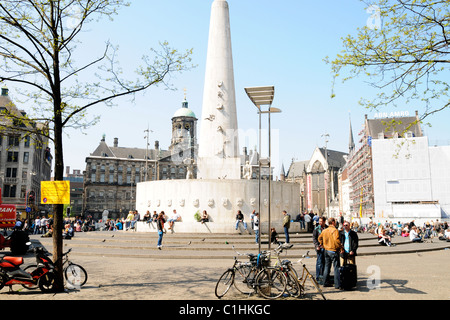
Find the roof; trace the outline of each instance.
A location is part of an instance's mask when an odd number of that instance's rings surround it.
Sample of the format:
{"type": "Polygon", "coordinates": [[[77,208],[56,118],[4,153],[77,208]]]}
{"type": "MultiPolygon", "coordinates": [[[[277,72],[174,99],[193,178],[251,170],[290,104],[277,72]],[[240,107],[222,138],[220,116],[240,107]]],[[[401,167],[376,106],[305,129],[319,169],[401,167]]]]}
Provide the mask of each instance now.
{"type": "Polygon", "coordinates": [[[308,165],[309,164],[309,160],[305,160],[307,161],[302,161],[292,162],[288,171],[287,176],[288,178],[293,179],[296,177],[301,177],[303,174],[303,172],[308,165]]]}
{"type": "Polygon", "coordinates": [[[194,112],[190,109],[188,107],[188,103],[186,99],[185,99],[182,104],[182,108],[178,109],[175,113],[173,117],[173,118],[182,117],[189,117],[196,118],[196,116],[194,112]]]}
{"type": "Polygon", "coordinates": [[[325,149],[323,148],[319,148],[319,149],[322,154],[327,160],[328,163],[330,167],[339,168],[343,168],[346,163],[344,156],[347,156],[348,154],[343,152],[327,149],[327,158],[325,155],[325,149]]]}
{"type": "Polygon", "coordinates": [[[412,133],[414,137],[420,137],[423,135],[420,127],[420,123],[417,122],[418,119],[415,117],[402,117],[400,118],[393,118],[371,119],[367,119],[367,134],[374,139],[378,139],[379,134],[383,133],[385,138],[390,138],[394,137],[396,133],[399,133],[399,136],[403,136],[402,132],[408,131],[412,133]],[[409,129],[408,126],[412,126],[409,129]]]}
{"type": "Polygon", "coordinates": [[[178,117],[189,117],[196,118],[196,116],[194,112],[188,108],[182,108],[178,110],[177,110],[173,117],[175,118],[178,117]]]}
{"type": "Polygon", "coordinates": [[[103,157],[114,158],[125,159],[146,160],[146,155],[148,151],[148,160],[155,160],[159,159],[164,158],[171,155],[170,151],[165,150],[145,149],[134,148],[120,147],[109,147],[103,139],[102,140],[97,148],[90,156],[93,157],[103,157]]]}

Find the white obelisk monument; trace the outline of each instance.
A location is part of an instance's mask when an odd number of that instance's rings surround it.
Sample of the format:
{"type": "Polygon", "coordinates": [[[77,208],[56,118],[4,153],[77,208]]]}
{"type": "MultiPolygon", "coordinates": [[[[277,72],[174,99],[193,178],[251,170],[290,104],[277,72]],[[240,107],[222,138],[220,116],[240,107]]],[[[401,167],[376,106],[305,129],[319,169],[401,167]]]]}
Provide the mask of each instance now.
{"type": "Polygon", "coordinates": [[[228,1],[222,0],[215,0],[212,4],[204,88],[203,97],[202,114],[199,139],[198,164],[197,179],[240,179],[240,163],[238,130],[233,63],[231,37],[228,1]]]}
{"type": "MultiPolygon", "coordinates": [[[[204,88],[200,134],[198,135],[199,148],[197,160],[197,179],[148,181],[137,184],[136,209],[140,212],[152,211],[171,213],[175,208],[182,217],[182,222],[176,222],[175,232],[202,233],[235,233],[235,215],[239,209],[246,216],[245,221],[250,222],[250,212],[259,209],[259,203],[262,203],[261,211],[260,230],[267,230],[268,205],[274,214],[271,226],[277,227],[279,232],[283,229],[280,223],[283,219],[282,210],[286,210],[292,214],[298,212],[300,207],[300,185],[281,181],[272,181],[270,189],[273,201],[268,201],[269,187],[264,183],[260,200],[259,194],[258,179],[241,179],[241,168],[238,139],[238,129],[229,13],[228,3],[224,0],[214,0],[212,6],[204,88]],[[206,209],[211,221],[201,224],[196,219],[196,213],[201,214],[206,209]]],[[[141,232],[157,232],[147,222],[138,222],[137,230],[141,232]]]]}

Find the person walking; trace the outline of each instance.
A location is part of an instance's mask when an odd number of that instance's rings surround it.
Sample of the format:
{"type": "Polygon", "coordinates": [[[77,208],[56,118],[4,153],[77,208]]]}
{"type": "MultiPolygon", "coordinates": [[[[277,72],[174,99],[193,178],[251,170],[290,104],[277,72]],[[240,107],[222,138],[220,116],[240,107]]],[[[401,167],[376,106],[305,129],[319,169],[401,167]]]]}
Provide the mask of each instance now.
{"type": "Polygon", "coordinates": [[[320,217],[318,221],[318,225],[314,228],[312,239],[313,237],[313,242],[315,247],[317,259],[316,262],[316,279],[318,283],[323,283],[324,260],[324,250],[323,246],[321,246],[318,240],[319,235],[327,228],[326,222],[326,218],[324,217],[320,217]]]}
{"type": "Polygon", "coordinates": [[[334,270],[334,286],[336,289],[340,289],[339,272],[340,262],[339,257],[342,246],[340,240],[339,232],[336,228],[336,219],[332,217],[328,219],[328,228],[322,231],[318,238],[319,244],[325,249],[324,254],[325,258],[324,260],[323,285],[326,286],[332,286],[328,281],[332,265],[334,270]]]}
{"type": "Polygon", "coordinates": [[[283,221],[283,225],[286,241],[286,243],[290,243],[289,231],[290,225],[290,216],[285,209],[284,211],[283,209],[283,214],[284,216],[283,221]]]}
{"type": "Polygon", "coordinates": [[[165,217],[164,219],[164,217],[165,215],[163,210],[158,216],[156,222],[158,233],[159,238],[158,236],[157,248],[160,250],[162,249],[162,242],[164,230],[165,217]]]}
{"type": "Polygon", "coordinates": [[[256,244],[259,244],[259,235],[260,237],[259,230],[259,213],[257,212],[254,213],[253,222],[253,229],[255,233],[255,240],[256,244]]]}
{"type": "Polygon", "coordinates": [[[35,219],[35,227],[33,235],[34,234],[40,234],[41,232],[41,220],[39,216],[35,219]]]}

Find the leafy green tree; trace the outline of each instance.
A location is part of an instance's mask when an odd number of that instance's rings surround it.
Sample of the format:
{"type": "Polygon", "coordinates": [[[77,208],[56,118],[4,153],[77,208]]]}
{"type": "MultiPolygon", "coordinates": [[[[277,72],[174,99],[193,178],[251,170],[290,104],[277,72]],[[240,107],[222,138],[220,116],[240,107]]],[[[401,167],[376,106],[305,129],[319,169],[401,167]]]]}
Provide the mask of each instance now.
{"type": "MultiPolygon", "coordinates": [[[[107,41],[102,55],[89,58],[88,62],[78,63],[75,59],[86,61],[86,57],[93,54],[76,48],[82,31],[86,32],[86,27],[102,18],[111,18],[118,14],[119,9],[130,4],[122,0],[1,0],[0,8],[0,82],[18,85],[26,98],[34,106],[32,111],[28,110],[27,118],[19,121],[40,122],[46,124],[45,130],[40,129],[37,133],[48,137],[54,144],[54,175],[56,181],[62,181],[64,173],[63,144],[63,133],[66,128],[83,128],[96,124],[97,118],[90,119],[86,114],[89,108],[102,104],[112,105],[115,99],[125,96],[131,96],[154,85],[162,84],[169,85],[166,80],[169,74],[190,69],[192,50],[180,52],[170,47],[167,42],[161,43],[161,48],[157,50],[151,49],[151,57],[143,56],[143,63],[136,71],[137,76],[133,81],[123,78],[122,71],[116,59],[118,49],[107,41]]],[[[55,205],[55,211],[53,244],[55,261],[62,256],[62,237],[64,205],[55,205]]],[[[62,265],[58,263],[56,287],[59,291],[63,289],[62,265]]],[[[23,126],[24,129],[31,131],[33,126],[23,126]]]]}
{"type": "MultiPolygon", "coordinates": [[[[372,110],[379,110],[384,106],[403,106],[410,103],[419,109],[421,122],[426,118],[449,107],[450,103],[449,96],[448,67],[450,63],[450,15],[449,8],[450,0],[377,0],[370,2],[362,1],[371,15],[364,27],[358,28],[356,35],[349,35],[343,38],[343,50],[334,60],[324,59],[330,64],[335,80],[340,77],[345,81],[357,77],[365,80],[379,92],[373,99],[361,99],[361,104],[372,110]]],[[[333,97],[335,88],[333,84],[333,97]]]]}

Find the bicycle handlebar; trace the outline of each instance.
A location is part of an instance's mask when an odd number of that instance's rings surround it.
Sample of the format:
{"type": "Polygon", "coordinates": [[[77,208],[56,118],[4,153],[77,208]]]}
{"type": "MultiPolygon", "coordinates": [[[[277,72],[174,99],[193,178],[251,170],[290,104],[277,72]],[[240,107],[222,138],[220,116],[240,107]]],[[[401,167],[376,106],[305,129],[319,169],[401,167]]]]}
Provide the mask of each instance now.
{"type": "Polygon", "coordinates": [[[305,253],[307,254],[302,255],[302,258],[297,261],[296,263],[301,263],[304,258],[309,257],[309,250],[305,253]]]}
{"type": "MultiPolygon", "coordinates": [[[[241,253],[237,251],[234,245],[233,244],[232,249],[240,256],[246,256],[250,258],[251,257],[257,256],[255,254],[251,253],[241,253]]],[[[267,254],[270,252],[266,251],[262,251],[261,254],[267,254]]]]}

